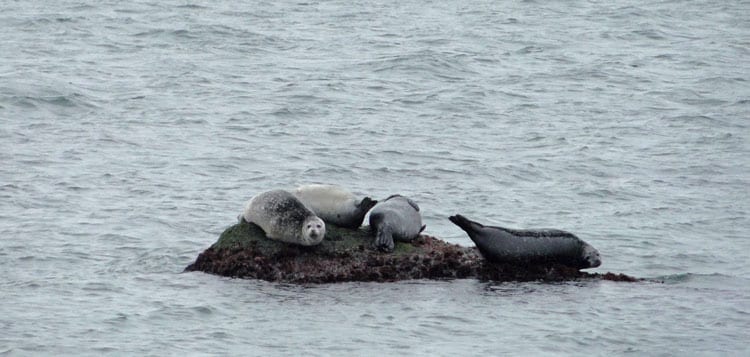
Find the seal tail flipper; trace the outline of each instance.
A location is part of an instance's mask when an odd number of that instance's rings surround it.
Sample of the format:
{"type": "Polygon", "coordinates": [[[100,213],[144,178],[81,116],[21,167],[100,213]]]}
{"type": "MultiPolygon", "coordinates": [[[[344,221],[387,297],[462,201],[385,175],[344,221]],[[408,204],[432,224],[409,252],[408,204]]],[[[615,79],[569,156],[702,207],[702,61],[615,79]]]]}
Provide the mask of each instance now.
{"type": "Polygon", "coordinates": [[[364,197],[358,206],[365,212],[369,211],[371,208],[375,206],[378,202],[377,200],[374,200],[369,197],[364,197]]]}
{"type": "Polygon", "coordinates": [[[448,217],[450,221],[455,224],[468,233],[473,232],[484,227],[482,225],[476,222],[472,221],[465,217],[457,213],[456,215],[448,217]]]}
{"type": "Polygon", "coordinates": [[[410,199],[405,197],[406,201],[418,212],[420,211],[420,208],[416,202],[410,199]]]}
{"type": "Polygon", "coordinates": [[[391,252],[395,249],[395,244],[394,240],[392,236],[389,232],[378,230],[376,234],[375,240],[373,241],[373,245],[376,250],[384,252],[391,252]]]}

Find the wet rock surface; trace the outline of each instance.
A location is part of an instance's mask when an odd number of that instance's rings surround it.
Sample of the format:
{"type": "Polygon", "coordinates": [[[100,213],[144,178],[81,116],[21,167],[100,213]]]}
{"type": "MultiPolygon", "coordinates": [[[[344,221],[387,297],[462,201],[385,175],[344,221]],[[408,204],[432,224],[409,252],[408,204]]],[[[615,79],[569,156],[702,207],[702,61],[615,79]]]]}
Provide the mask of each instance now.
{"type": "Polygon", "coordinates": [[[622,274],[607,273],[603,274],[582,272],[575,268],[558,265],[532,265],[492,264],[483,259],[476,248],[451,244],[431,236],[422,235],[410,243],[397,242],[393,252],[385,253],[369,248],[373,237],[368,226],[355,230],[328,225],[325,239],[321,244],[309,247],[294,245],[267,239],[261,229],[253,224],[242,222],[228,228],[223,232],[218,241],[198,256],[195,262],[186,267],[185,271],[199,271],[229,277],[253,279],[290,283],[329,283],[355,281],[370,281],[383,282],[414,279],[449,279],[472,278],[494,281],[562,281],[588,279],[597,279],[617,281],[637,281],[638,279],[622,274]]]}

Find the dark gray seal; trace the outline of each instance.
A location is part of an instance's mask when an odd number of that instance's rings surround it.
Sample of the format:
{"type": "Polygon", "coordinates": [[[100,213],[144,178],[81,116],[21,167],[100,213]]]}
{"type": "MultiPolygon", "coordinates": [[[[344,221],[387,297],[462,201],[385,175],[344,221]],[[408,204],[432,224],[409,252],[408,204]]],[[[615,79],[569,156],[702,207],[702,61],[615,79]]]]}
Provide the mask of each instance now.
{"type": "Polygon", "coordinates": [[[296,197],[319,217],[327,223],[331,223],[338,226],[353,229],[359,228],[362,224],[367,213],[377,202],[369,197],[365,197],[361,200],[355,197],[352,193],[340,186],[321,184],[310,184],[298,187],[292,192],[296,197]]]}
{"type": "Polygon", "coordinates": [[[269,239],[307,246],[319,244],[325,236],[325,223],[293,195],[287,191],[278,189],[264,192],[253,197],[246,205],[241,218],[248,222],[258,225],[265,233],[269,239]]]}
{"type": "Polygon", "coordinates": [[[596,249],[573,234],[564,231],[552,229],[538,230],[516,230],[493,226],[485,226],[477,222],[472,221],[461,215],[449,216],[449,220],[468,233],[485,259],[494,263],[531,264],[543,264],[556,263],[581,269],[601,266],[601,259],[599,253],[596,249]]]}
{"type": "Polygon", "coordinates": [[[374,206],[370,213],[369,219],[370,225],[370,229],[374,232],[375,238],[373,245],[376,249],[389,252],[393,250],[395,245],[394,240],[408,242],[418,237],[421,232],[425,227],[422,223],[419,206],[410,199],[400,195],[392,195],[374,206]]]}

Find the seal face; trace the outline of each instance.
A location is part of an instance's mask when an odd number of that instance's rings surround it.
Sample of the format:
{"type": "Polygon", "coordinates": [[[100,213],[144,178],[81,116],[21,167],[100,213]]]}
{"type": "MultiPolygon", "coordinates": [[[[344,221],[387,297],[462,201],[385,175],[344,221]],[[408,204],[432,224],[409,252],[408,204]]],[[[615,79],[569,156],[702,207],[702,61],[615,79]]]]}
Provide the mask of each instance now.
{"type": "Polygon", "coordinates": [[[258,194],[248,201],[241,218],[248,222],[258,225],[265,233],[269,239],[307,246],[319,244],[325,236],[325,223],[300,201],[290,193],[284,190],[272,190],[258,194]]]}
{"type": "Polygon", "coordinates": [[[366,214],[378,202],[368,197],[359,200],[350,192],[340,186],[319,184],[302,185],[292,192],[299,200],[325,222],[346,228],[355,229],[361,226],[366,214]]]}
{"type": "Polygon", "coordinates": [[[537,230],[517,230],[493,226],[485,226],[460,215],[455,215],[448,218],[455,224],[468,233],[469,237],[473,240],[480,252],[488,261],[496,263],[531,264],[557,263],[582,269],[601,266],[601,259],[599,253],[595,248],[571,233],[555,229],[537,230]]]}
{"type": "Polygon", "coordinates": [[[394,240],[403,241],[408,242],[416,238],[426,228],[422,224],[421,215],[419,211],[419,207],[415,202],[408,198],[400,195],[392,195],[374,206],[369,216],[370,228],[375,233],[375,238],[373,245],[376,249],[389,252],[393,250],[395,245],[394,240]]]}

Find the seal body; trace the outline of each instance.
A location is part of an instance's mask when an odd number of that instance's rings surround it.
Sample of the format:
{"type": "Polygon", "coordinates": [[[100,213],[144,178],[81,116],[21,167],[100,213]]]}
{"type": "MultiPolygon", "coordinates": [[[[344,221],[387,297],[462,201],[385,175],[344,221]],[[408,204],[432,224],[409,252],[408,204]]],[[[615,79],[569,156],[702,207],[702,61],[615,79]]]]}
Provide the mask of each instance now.
{"type": "Polygon", "coordinates": [[[517,230],[492,226],[485,226],[460,215],[448,217],[455,224],[468,233],[485,259],[494,263],[535,264],[556,263],[581,269],[601,266],[601,259],[599,253],[595,248],[571,233],[555,229],[533,230],[517,230]]]}
{"type": "Polygon", "coordinates": [[[361,200],[357,198],[350,192],[340,186],[319,184],[302,185],[291,192],[306,206],[312,210],[315,214],[326,222],[342,227],[353,229],[360,227],[367,213],[377,202],[369,197],[365,197],[361,200]]]}
{"type": "Polygon", "coordinates": [[[419,207],[415,202],[408,198],[400,195],[392,195],[374,206],[371,211],[369,217],[370,229],[374,232],[375,238],[373,245],[376,249],[389,252],[393,250],[395,245],[394,240],[408,242],[418,237],[421,232],[426,227],[422,225],[421,215],[419,211],[419,207]]]}
{"type": "Polygon", "coordinates": [[[319,244],[325,236],[325,223],[308,208],[288,191],[282,190],[271,190],[257,195],[248,201],[241,218],[248,222],[258,225],[265,233],[269,239],[307,246],[319,244]]]}

